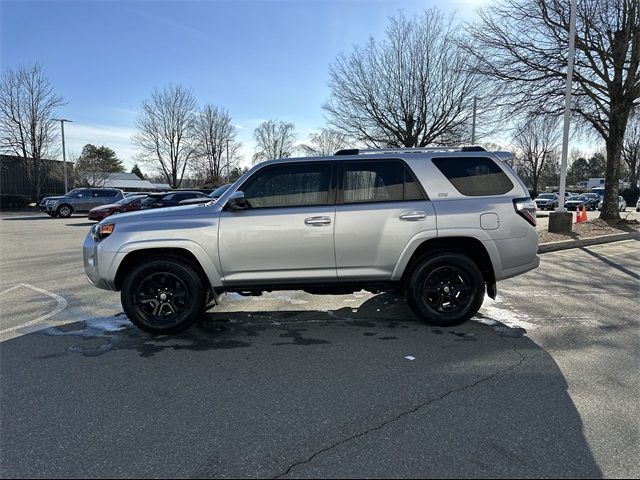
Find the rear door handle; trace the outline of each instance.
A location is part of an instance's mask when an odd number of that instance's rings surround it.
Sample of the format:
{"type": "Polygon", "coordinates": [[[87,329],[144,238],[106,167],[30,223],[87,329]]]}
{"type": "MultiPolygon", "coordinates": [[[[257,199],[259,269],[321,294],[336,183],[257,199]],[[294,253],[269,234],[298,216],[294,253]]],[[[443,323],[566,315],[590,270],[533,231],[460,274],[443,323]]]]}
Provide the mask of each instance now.
{"type": "Polygon", "coordinates": [[[309,226],[323,226],[328,225],[331,223],[331,219],[329,217],[321,216],[319,217],[310,217],[305,219],[304,223],[309,226]]]}
{"type": "Polygon", "coordinates": [[[400,220],[409,221],[419,221],[424,220],[428,217],[424,211],[410,211],[412,212],[407,212],[399,216],[400,220]]]}

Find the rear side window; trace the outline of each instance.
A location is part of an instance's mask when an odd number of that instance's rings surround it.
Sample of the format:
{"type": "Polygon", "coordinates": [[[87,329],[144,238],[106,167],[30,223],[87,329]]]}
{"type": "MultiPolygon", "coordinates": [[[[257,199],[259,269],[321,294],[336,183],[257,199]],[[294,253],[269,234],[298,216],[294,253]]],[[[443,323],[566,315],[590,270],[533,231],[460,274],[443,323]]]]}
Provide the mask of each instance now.
{"type": "Polygon", "coordinates": [[[118,191],[112,190],[95,190],[93,191],[93,195],[94,197],[103,198],[107,198],[114,197],[118,195],[118,191]]]}
{"type": "Polygon", "coordinates": [[[329,200],[329,190],[331,175],[331,165],[326,163],[310,162],[302,164],[284,164],[265,168],[254,175],[241,188],[245,195],[245,199],[251,208],[262,208],[295,207],[319,205],[326,205],[329,200]]]}
{"type": "Polygon", "coordinates": [[[414,176],[403,162],[396,160],[379,160],[377,161],[367,161],[345,162],[343,168],[342,191],[342,202],[346,204],[353,203],[382,202],[394,202],[406,200],[419,200],[424,198],[422,191],[414,176]]]}
{"type": "Polygon", "coordinates": [[[478,157],[445,157],[441,158],[433,158],[432,161],[437,168],[443,173],[456,189],[457,191],[466,196],[500,195],[509,192],[514,186],[512,182],[500,167],[492,160],[488,158],[478,157]]]}

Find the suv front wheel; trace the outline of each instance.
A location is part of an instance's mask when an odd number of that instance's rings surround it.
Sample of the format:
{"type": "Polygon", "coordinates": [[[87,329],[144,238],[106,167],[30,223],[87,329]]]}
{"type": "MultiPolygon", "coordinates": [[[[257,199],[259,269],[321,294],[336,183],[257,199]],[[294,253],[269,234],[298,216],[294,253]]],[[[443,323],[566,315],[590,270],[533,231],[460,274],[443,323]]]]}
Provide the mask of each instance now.
{"type": "Polygon", "coordinates": [[[466,256],[458,253],[441,253],[425,257],[419,260],[409,277],[406,289],[407,302],[417,316],[430,324],[446,327],[461,324],[475,315],[483,303],[485,291],[485,285],[483,277],[476,263],[466,256]]]}
{"type": "Polygon", "coordinates": [[[73,210],[71,206],[69,205],[63,204],[57,208],[56,214],[62,218],[66,218],[71,217],[72,213],[73,215],[73,210]]]}
{"type": "Polygon", "coordinates": [[[204,315],[206,300],[206,293],[200,277],[194,268],[188,263],[173,257],[155,257],[136,267],[127,275],[123,283],[121,293],[121,299],[124,311],[128,317],[136,326],[145,331],[154,334],[172,334],[185,330],[204,315]]]}

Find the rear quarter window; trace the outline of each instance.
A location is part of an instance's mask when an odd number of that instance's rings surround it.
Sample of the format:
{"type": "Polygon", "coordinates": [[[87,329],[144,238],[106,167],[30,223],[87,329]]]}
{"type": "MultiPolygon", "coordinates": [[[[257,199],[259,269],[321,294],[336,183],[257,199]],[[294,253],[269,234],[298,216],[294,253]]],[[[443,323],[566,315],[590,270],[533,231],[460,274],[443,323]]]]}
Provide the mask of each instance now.
{"type": "Polygon", "coordinates": [[[478,196],[499,195],[504,194],[512,190],[514,186],[511,180],[505,173],[492,159],[483,157],[442,157],[432,159],[433,163],[438,169],[450,182],[459,193],[466,196],[478,196]]]}

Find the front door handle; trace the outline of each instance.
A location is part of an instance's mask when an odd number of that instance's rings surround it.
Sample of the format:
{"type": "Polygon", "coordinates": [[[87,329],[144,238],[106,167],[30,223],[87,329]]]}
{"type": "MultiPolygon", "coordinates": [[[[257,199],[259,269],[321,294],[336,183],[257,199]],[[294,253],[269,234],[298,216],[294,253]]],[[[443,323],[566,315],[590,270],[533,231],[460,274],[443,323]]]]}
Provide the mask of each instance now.
{"type": "Polygon", "coordinates": [[[322,216],[318,216],[320,217],[310,217],[305,219],[304,223],[309,226],[323,226],[328,225],[331,223],[331,219],[328,217],[322,216]]]}
{"type": "Polygon", "coordinates": [[[419,221],[424,220],[428,217],[424,211],[410,211],[412,212],[407,212],[399,216],[400,220],[409,221],[419,221]]]}

